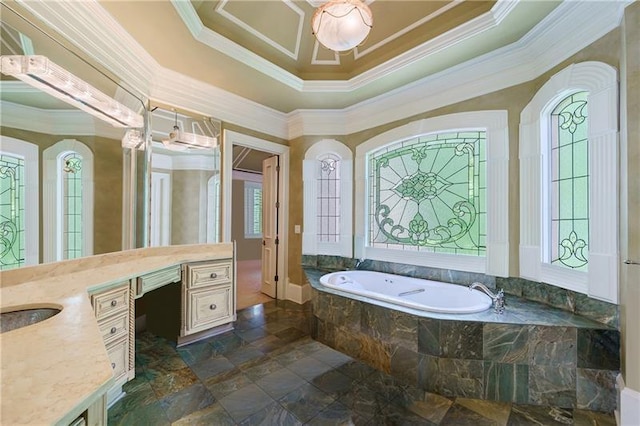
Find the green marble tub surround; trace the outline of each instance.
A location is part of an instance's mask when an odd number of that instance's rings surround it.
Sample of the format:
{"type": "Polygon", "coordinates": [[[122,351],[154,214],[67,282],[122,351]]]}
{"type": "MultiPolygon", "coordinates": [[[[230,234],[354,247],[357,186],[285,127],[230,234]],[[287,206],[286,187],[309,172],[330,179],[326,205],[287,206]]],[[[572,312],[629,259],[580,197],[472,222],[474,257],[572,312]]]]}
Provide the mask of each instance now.
{"type": "Polygon", "coordinates": [[[323,287],[318,280],[326,271],[310,268],[304,268],[312,288],[312,311],[316,322],[313,335],[317,340],[396,378],[426,391],[449,397],[460,397],[565,408],[612,412],[615,408],[615,376],[619,368],[620,343],[618,330],[588,318],[542,303],[512,295],[507,300],[507,312],[499,316],[490,310],[481,313],[453,315],[419,311],[323,287]]]}

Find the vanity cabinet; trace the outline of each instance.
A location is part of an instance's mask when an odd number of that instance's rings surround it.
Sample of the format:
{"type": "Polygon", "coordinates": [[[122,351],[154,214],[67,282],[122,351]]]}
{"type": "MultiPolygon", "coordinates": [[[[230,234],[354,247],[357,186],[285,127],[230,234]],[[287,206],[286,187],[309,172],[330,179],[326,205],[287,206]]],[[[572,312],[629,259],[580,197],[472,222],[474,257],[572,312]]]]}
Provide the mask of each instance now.
{"type": "Polygon", "coordinates": [[[90,297],[99,328],[110,360],[115,380],[115,384],[108,394],[109,403],[111,403],[121,395],[121,386],[129,380],[133,378],[135,373],[134,346],[133,303],[134,292],[130,280],[110,287],[104,290],[93,292],[90,297]]]}
{"type": "Polygon", "coordinates": [[[236,320],[235,306],[234,264],[233,259],[223,259],[219,260],[185,264],[183,268],[182,299],[182,324],[180,335],[182,341],[193,341],[193,339],[184,339],[185,337],[209,330],[215,327],[221,332],[220,327],[226,325],[231,329],[231,323],[236,320]]]}

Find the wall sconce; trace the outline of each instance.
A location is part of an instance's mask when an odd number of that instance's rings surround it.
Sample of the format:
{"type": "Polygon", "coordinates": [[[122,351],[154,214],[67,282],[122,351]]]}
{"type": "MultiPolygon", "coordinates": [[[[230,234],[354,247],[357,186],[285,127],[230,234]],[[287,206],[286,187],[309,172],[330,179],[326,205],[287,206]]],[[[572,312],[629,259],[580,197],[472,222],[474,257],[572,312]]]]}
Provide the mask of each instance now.
{"type": "Polygon", "coordinates": [[[368,35],[372,27],[373,21],[372,13],[368,6],[359,0],[332,0],[321,6],[315,12],[311,21],[312,27],[312,31],[319,43],[331,50],[338,52],[342,52],[350,50],[362,43],[368,35]]]}
{"type": "Polygon", "coordinates": [[[142,128],[144,123],[143,117],[110,97],[51,61],[46,56],[38,55],[2,55],[0,59],[0,73],[18,78],[18,79],[111,124],[116,127],[142,128]]]}

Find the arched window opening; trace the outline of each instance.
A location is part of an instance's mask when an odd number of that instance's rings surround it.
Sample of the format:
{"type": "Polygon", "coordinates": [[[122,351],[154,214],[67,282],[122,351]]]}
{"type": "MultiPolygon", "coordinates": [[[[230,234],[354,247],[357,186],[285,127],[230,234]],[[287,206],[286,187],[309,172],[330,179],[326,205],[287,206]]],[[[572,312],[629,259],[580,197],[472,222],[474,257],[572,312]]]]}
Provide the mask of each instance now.
{"type": "Polygon", "coordinates": [[[59,166],[61,189],[59,193],[60,199],[58,204],[62,207],[59,211],[59,223],[61,223],[62,237],[59,241],[62,245],[61,250],[63,259],[72,259],[84,256],[82,247],[83,235],[82,222],[83,224],[82,191],[82,158],[77,152],[69,152],[61,154],[59,166]]]}
{"type": "Polygon", "coordinates": [[[340,203],[341,199],[340,188],[340,159],[337,155],[329,153],[318,158],[318,165],[319,171],[318,176],[317,209],[317,238],[319,242],[339,243],[340,239],[340,212],[341,207],[340,203]]]}
{"type": "Polygon", "coordinates": [[[25,159],[16,155],[5,153],[0,153],[0,270],[7,270],[25,265],[25,184],[25,159]]]}

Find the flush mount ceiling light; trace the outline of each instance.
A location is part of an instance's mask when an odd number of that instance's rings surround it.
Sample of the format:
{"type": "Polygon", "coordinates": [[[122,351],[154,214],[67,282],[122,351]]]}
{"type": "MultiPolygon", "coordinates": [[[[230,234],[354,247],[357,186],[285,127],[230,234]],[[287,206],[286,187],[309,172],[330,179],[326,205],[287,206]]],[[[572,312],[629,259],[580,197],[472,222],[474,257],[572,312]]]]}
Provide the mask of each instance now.
{"type": "Polygon", "coordinates": [[[331,50],[338,52],[342,52],[350,50],[362,43],[368,35],[372,27],[373,21],[372,13],[368,6],[359,0],[332,0],[319,7],[315,12],[311,20],[312,30],[319,43],[331,50]]]}
{"type": "Polygon", "coordinates": [[[18,79],[111,124],[116,127],[125,127],[138,128],[143,127],[143,117],[110,97],[51,61],[46,56],[38,55],[2,55],[0,59],[0,72],[18,79]]]}
{"type": "Polygon", "coordinates": [[[173,131],[169,133],[169,138],[162,139],[163,145],[168,149],[179,151],[183,151],[190,148],[201,149],[205,149],[214,148],[217,144],[217,138],[199,134],[181,131],[178,125],[177,118],[177,111],[176,113],[175,123],[173,127],[173,131]]]}

